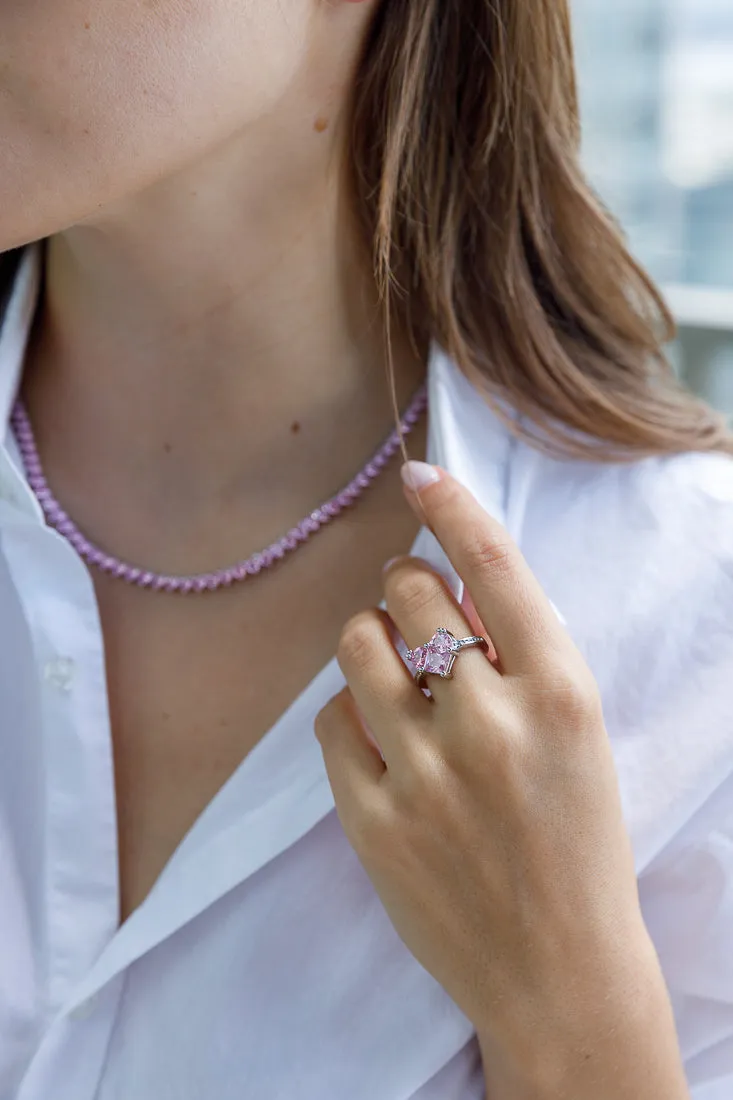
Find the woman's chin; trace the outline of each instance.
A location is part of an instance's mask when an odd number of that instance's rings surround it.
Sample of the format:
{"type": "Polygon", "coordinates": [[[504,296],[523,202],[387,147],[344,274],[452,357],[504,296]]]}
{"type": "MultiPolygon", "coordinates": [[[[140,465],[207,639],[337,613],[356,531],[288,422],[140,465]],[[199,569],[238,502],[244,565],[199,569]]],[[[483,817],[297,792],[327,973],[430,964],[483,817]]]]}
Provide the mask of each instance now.
{"type": "Polygon", "coordinates": [[[42,210],[32,208],[34,204],[26,202],[17,203],[4,196],[2,187],[0,187],[0,254],[18,248],[56,232],[60,227],[54,217],[42,217],[42,210]]]}
{"type": "Polygon", "coordinates": [[[15,201],[9,196],[5,197],[0,185],[0,253],[19,248],[33,242],[53,235],[66,229],[90,216],[90,211],[77,209],[44,209],[44,205],[39,196],[26,198],[21,202],[15,201]]]}
{"type": "Polygon", "coordinates": [[[0,255],[22,247],[32,242],[40,239],[47,235],[41,233],[37,234],[13,233],[3,225],[0,219],[0,255]]]}

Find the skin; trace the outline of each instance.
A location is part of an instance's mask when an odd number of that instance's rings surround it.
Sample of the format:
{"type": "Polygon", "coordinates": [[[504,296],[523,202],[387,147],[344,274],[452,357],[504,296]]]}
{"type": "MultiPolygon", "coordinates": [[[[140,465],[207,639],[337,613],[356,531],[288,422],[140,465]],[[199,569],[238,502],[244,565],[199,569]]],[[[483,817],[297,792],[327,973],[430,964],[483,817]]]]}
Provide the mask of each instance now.
{"type": "MultiPolygon", "coordinates": [[[[0,8],[0,250],[49,236],[45,305],[29,351],[23,387],[50,480],[81,526],[122,554],[171,572],[196,572],[236,558],[251,538],[256,549],[301,516],[363,462],[392,416],[369,258],[357,238],[342,169],[344,102],[373,5],[333,0],[7,0],[0,8]],[[290,431],[296,409],[300,437],[323,441],[296,460],[290,431]]],[[[437,685],[432,710],[399,665],[375,610],[349,617],[338,652],[349,686],[320,716],[317,728],[342,823],[404,941],[475,1023],[486,1062],[489,1100],[593,1095],[594,1100],[682,1100],[685,1094],[664,987],[638,910],[632,866],[598,702],[589,676],[508,538],[455,483],[446,477],[421,495],[425,514],[463,578],[500,654],[501,672],[475,652],[461,656],[453,685],[437,685]],[[363,738],[359,709],[384,747],[386,765],[363,738]],[[530,927],[541,927],[526,966],[530,927]],[[599,979],[613,992],[597,1004],[599,979]]],[[[205,604],[177,603],[96,580],[107,647],[121,832],[122,918],[141,900],[183,832],[275,715],[264,713],[248,744],[217,742],[221,771],[201,786],[200,730],[175,721],[175,788],[165,790],[166,767],[147,750],[170,751],[159,719],[166,693],[183,715],[201,705],[180,674],[184,657],[205,676],[211,697],[228,698],[218,724],[235,730],[257,701],[240,697],[232,659],[241,622],[288,622],[292,635],[302,626],[288,575],[307,593],[326,572],[334,610],[375,603],[374,569],[397,549],[386,537],[349,540],[345,521],[337,536],[327,534],[263,595],[226,594],[205,604]],[[350,598],[339,601],[342,562],[349,562],[350,598]],[[126,838],[125,822],[149,821],[149,828],[126,838]],[[177,646],[186,651],[166,670],[163,657],[177,646]],[[188,799],[188,816],[171,816],[188,799]]],[[[389,611],[411,645],[423,641],[438,622],[469,632],[436,576],[404,558],[386,573],[389,611]]],[[[395,331],[396,396],[403,405],[424,371],[424,362],[395,331]]],[[[263,667],[250,677],[282,710],[272,658],[263,644],[263,667]]],[[[393,505],[386,473],[382,512],[406,538],[418,521],[393,505]]],[[[313,648],[331,651],[328,630],[313,648]]]]}
{"type": "Polygon", "coordinates": [[[484,1056],[487,1100],[561,1100],[570,1096],[609,1100],[683,1100],[689,1096],[678,1052],[670,1001],[639,907],[632,850],[623,821],[618,783],[596,683],[507,531],[481,509],[469,492],[443,471],[419,463],[405,469],[407,499],[431,527],[467,587],[475,617],[467,616],[432,570],[412,558],[396,559],[384,572],[385,611],[373,608],[352,618],[342,633],[338,655],[348,686],[320,712],[316,724],[340,819],[405,943],[475,1024],[484,1056]],[[442,623],[458,638],[479,632],[493,641],[492,660],[477,648],[458,656],[451,680],[429,677],[430,699],[420,690],[390,640],[391,622],[410,646],[420,645],[442,623]],[[437,478],[415,494],[414,467],[437,478]]]}
{"type": "MultiPolygon", "coordinates": [[[[151,396],[138,459],[150,472],[151,513],[163,497],[180,499],[178,527],[254,467],[281,468],[291,457],[283,452],[281,427],[294,408],[313,431],[326,432],[333,417],[360,407],[371,441],[380,437],[392,413],[387,391],[373,381],[384,376],[384,353],[368,259],[353,230],[350,204],[342,183],[342,103],[371,13],[370,4],[289,0],[276,4],[237,0],[82,3],[78,0],[25,0],[0,9],[0,131],[3,141],[0,181],[0,249],[51,235],[46,323],[37,374],[54,362],[46,392],[63,389],[68,407],[77,386],[88,394],[82,416],[81,395],[73,433],[82,445],[91,422],[115,450],[110,466],[123,466],[130,434],[122,429],[139,411],[136,395],[143,387],[151,396]],[[161,433],[176,439],[177,473],[159,483],[155,464],[161,433]],[[189,380],[166,404],[159,398],[173,372],[189,380]],[[245,448],[238,428],[253,404],[268,413],[251,420],[245,448]],[[100,368],[109,374],[104,397],[92,403],[100,368]],[[300,355],[297,372],[291,360],[294,343],[300,355]],[[194,478],[195,501],[186,489],[194,478]]],[[[402,401],[407,399],[425,366],[397,333],[395,359],[402,401]]],[[[325,470],[294,471],[304,501],[318,496],[325,470]]]]}
{"type": "MultiPolygon", "coordinates": [[[[4,148],[0,240],[4,247],[54,232],[88,218],[97,225],[106,209],[185,168],[247,130],[253,152],[258,138],[273,142],[279,125],[294,134],[301,113],[300,141],[307,132],[313,101],[325,95],[356,40],[352,28],[338,28],[329,38],[341,56],[324,65],[325,34],[333,14],[304,0],[273,4],[221,0],[201,5],[192,0],[98,0],[93,6],[81,0],[9,0],[0,13],[2,92],[0,120],[4,148]]],[[[273,175],[279,167],[272,155],[265,162],[273,175]]]]}

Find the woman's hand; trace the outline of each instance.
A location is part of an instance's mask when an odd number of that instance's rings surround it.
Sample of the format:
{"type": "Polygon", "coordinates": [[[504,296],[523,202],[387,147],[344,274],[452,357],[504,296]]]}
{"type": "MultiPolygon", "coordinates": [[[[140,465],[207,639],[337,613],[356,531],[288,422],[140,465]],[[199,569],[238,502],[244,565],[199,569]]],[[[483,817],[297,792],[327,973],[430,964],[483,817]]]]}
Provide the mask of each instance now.
{"type": "Polygon", "coordinates": [[[480,1038],[489,1095],[506,1100],[567,1095],[580,1100],[675,1100],[686,1095],[666,990],[640,913],[631,845],[624,825],[616,775],[595,680],[506,530],[482,510],[471,494],[444,471],[411,463],[409,477],[423,476],[418,496],[407,488],[407,498],[432,529],[464,583],[495,651],[493,663],[478,647],[458,655],[451,680],[429,676],[430,700],[417,686],[391,640],[392,622],[410,647],[423,643],[442,625],[460,638],[478,632],[438,576],[421,561],[404,557],[390,564],[384,576],[387,614],[375,608],[355,616],[343,630],[337,657],[349,685],[320,712],[316,725],[340,820],[404,943],[472,1021],[480,1038]],[[365,731],[365,723],[380,745],[381,755],[365,731]]]}

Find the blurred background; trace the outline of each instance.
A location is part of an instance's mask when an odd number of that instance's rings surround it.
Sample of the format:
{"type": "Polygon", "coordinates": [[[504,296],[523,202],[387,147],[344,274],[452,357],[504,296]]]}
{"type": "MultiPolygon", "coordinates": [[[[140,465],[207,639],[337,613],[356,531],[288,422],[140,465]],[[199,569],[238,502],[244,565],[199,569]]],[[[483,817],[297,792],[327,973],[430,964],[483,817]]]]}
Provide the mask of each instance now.
{"type": "Polygon", "coordinates": [[[584,162],[599,192],[626,229],[633,250],[661,285],[680,327],[680,338],[671,350],[673,360],[692,386],[733,417],[733,0],[572,0],[584,131],[584,162]]]}

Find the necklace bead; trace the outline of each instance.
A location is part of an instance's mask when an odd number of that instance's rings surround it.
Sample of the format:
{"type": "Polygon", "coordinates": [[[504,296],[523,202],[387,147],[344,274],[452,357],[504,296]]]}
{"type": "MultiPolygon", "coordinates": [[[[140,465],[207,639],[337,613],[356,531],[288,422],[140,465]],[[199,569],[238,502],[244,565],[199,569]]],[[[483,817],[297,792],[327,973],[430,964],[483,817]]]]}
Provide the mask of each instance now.
{"type": "MultiPolygon", "coordinates": [[[[276,564],[353,504],[379,475],[399,448],[401,435],[395,429],[357,475],[337,493],[312,511],[280,538],[264,549],[231,566],[211,572],[185,576],[169,576],[140,568],[103,551],[84,535],[55,498],[45,478],[31,423],[23,402],[18,397],[11,415],[11,424],[19,449],[28,482],[42,509],[47,523],[64,536],[87,564],[110,576],[136,586],[162,592],[181,594],[191,594],[217,590],[254,576],[276,564]]],[[[415,393],[401,420],[402,435],[408,435],[416,425],[427,406],[427,388],[423,383],[415,393]]]]}

